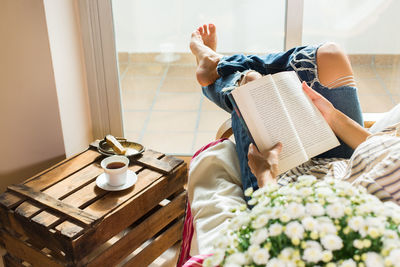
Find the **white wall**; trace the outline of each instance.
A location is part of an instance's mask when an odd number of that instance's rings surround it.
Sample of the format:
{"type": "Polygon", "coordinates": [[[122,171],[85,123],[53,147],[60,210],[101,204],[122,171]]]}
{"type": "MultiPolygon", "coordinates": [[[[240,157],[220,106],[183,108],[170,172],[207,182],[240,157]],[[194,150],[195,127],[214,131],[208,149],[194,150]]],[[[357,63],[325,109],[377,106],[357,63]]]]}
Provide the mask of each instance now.
{"type": "MultiPolygon", "coordinates": [[[[114,18],[116,30],[118,51],[135,52],[160,52],[160,44],[173,43],[176,52],[189,52],[188,45],[190,34],[197,26],[204,23],[213,22],[218,26],[219,46],[218,50],[222,52],[255,52],[278,51],[283,50],[284,19],[285,1],[268,0],[255,0],[251,1],[235,0],[205,0],[200,2],[193,0],[154,0],[150,1],[134,0],[113,0],[114,18]]],[[[313,44],[325,41],[335,41],[341,44],[348,53],[355,54],[369,53],[376,54],[400,54],[400,34],[396,34],[398,25],[400,25],[400,1],[394,0],[304,0],[304,19],[303,44],[313,44]]]]}
{"type": "Polygon", "coordinates": [[[88,143],[92,140],[90,118],[88,112],[87,91],[81,51],[81,45],[79,27],[75,10],[76,0],[51,1],[37,0],[1,0],[0,5],[0,118],[0,146],[2,150],[0,157],[0,191],[4,190],[8,184],[19,182],[54,164],[67,156],[77,153],[88,147],[88,143]]]}
{"type": "Polygon", "coordinates": [[[45,18],[42,0],[6,0],[0,2],[0,90],[1,94],[0,101],[0,145],[2,152],[0,156],[0,190],[4,190],[7,184],[19,182],[64,157],[65,153],[54,78],[45,18]]]}

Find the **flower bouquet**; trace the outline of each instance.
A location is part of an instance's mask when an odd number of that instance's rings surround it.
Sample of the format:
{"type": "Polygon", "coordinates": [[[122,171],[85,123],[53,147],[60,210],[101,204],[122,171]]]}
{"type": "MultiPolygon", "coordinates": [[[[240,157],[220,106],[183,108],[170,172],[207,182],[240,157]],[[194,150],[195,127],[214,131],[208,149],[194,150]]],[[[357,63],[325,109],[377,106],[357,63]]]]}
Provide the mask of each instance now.
{"type": "Polygon", "coordinates": [[[276,185],[270,184],[254,192],[250,189],[246,190],[245,195],[251,197],[248,204],[254,206],[252,210],[248,210],[246,206],[239,207],[235,212],[235,216],[215,246],[214,254],[203,262],[204,266],[325,266],[329,267],[340,266],[352,267],[369,266],[377,267],[382,266],[400,266],[400,207],[392,202],[381,202],[378,198],[368,193],[362,186],[356,187],[346,182],[332,179],[318,180],[313,176],[300,176],[297,182],[280,188],[276,185]]]}

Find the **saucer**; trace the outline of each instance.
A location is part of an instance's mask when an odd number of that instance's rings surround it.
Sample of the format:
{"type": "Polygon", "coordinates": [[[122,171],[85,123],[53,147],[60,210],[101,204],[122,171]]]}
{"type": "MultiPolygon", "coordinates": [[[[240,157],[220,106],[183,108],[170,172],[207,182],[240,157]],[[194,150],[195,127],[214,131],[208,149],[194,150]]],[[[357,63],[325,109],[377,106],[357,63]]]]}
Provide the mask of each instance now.
{"type": "Polygon", "coordinates": [[[126,189],[132,186],[136,183],[137,179],[137,177],[136,173],[130,170],[128,170],[125,184],[118,186],[112,186],[107,183],[105,173],[103,173],[97,177],[96,182],[97,186],[104,190],[111,191],[118,191],[126,189]]]}

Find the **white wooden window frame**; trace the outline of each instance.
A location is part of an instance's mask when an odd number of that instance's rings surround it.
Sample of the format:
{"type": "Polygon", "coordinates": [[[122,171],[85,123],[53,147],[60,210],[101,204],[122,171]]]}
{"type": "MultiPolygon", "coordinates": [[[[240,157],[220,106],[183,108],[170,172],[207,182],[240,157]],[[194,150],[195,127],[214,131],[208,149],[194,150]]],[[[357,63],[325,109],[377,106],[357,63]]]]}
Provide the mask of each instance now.
{"type": "MultiPolygon", "coordinates": [[[[93,127],[93,134],[95,138],[101,138],[110,133],[116,136],[124,136],[121,100],[121,92],[119,82],[118,72],[112,9],[112,0],[78,0],[78,4],[84,49],[88,83],[91,115],[93,127]]],[[[284,51],[302,44],[302,33],[304,0],[285,0],[286,2],[284,36],[284,51]]]]}

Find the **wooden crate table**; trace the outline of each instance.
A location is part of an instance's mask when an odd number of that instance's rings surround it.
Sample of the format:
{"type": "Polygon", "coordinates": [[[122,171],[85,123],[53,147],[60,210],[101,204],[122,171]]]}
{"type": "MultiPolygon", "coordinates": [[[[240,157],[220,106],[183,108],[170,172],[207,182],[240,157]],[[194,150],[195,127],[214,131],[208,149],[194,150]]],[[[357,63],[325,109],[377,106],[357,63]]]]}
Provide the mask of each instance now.
{"type": "Polygon", "coordinates": [[[136,172],[138,179],[134,186],[125,190],[112,192],[103,190],[96,186],[95,180],[103,171],[99,164],[103,156],[93,149],[89,149],[75,157],[65,160],[20,184],[10,186],[0,197],[0,238],[7,252],[3,258],[5,266],[113,266],[117,265],[130,266],[146,266],[181,238],[186,200],[184,185],[187,180],[187,166],[182,160],[147,149],[143,155],[131,161],[129,169],[136,172]]]}

